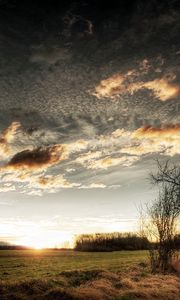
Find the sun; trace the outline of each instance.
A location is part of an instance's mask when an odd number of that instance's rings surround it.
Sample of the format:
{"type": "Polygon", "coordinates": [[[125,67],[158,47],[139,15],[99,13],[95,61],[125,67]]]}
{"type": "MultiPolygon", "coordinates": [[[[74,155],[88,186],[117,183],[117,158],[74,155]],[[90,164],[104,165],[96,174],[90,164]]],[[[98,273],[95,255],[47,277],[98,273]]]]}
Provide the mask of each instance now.
{"type": "Polygon", "coordinates": [[[39,229],[34,232],[32,231],[27,231],[25,236],[21,238],[18,242],[18,244],[38,250],[41,250],[47,248],[71,248],[73,244],[73,236],[70,234],[62,232],[56,231],[55,232],[42,230],[39,229]]]}
{"type": "Polygon", "coordinates": [[[47,247],[44,246],[39,244],[40,245],[37,244],[33,246],[32,244],[32,246],[33,249],[38,250],[42,250],[47,247]]]}

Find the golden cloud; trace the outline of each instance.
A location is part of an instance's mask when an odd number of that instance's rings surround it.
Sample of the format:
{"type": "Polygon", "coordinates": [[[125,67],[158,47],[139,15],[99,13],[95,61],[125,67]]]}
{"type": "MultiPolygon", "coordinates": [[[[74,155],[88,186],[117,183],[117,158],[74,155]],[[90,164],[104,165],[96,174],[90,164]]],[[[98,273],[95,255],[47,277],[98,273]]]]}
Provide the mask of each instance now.
{"type": "Polygon", "coordinates": [[[2,132],[0,139],[0,155],[5,156],[9,154],[10,154],[11,150],[10,144],[14,138],[15,135],[17,131],[21,126],[19,122],[12,122],[12,124],[2,132]]]}
{"type": "Polygon", "coordinates": [[[19,128],[21,127],[21,124],[18,122],[12,122],[10,126],[4,130],[0,139],[0,142],[9,143],[11,142],[14,137],[14,136],[19,128]]]}
{"type": "Polygon", "coordinates": [[[156,79],[152,81],[147,82],[142,84],[142,87],[152,90],[157,98],[158,98],[162,101],[166,101],[173,98],[178,97],[176,96],[180,95],[180,86],[169,82],[168,81],[166,78],[161,78],[163,79],[156,79]]]}
{"type": "Polygon", "coordinates": [[[70,182],[66,179],[64,177],[62,174],[54,175],[44,175],[43,172],[39,174],[32,174],[28,172],[24,173],[22,173],[14,172],[10,174],[6,174],[2,179],[1,177],[1,181],[4,185],[0,187],[0,191],[14,191],[15,189],[15,184],[20,183],[25,183],[26,185],[26,191],[28,192],[29,190],[34,191],[33,194],[37,194],[41,191],[49,190],[50,191],[54,191],[60,188],[67,188],[78,187],[82,184],[78,183],[70,182]]]}
{"type": "Polygon", "coordinates": [[[101,81],[99,85],[95,88],[95,92],[94,95],[99,98],[104,98],[108,97],[113,98],[117,95],[124,93],[127,91],[127,87],[125,83],[126,80],[130,77],[134,75],[135,71],[133,69],[125,74],[116,74],[108,78],[101,81]]]}
{"type": "Polygon", "coordinates": [[[180,85],[177,85],[171,82],[166,78],[164,77],[159,79],[155,79],[151,81],[144,82],[140,81],[137,81],[137,77],[138,73],[133,70],[132,70],[124,74],[116,74],[106,79],[102,80],[98,86],[96,86],[94,95],[98,98],[114,98],[119,95],[127,93],[133,94],[139,90],[144,89],[152,90],[155,96],[156,97],[160,99],[162,101],[166,101],[173,98],[177,97],[180,93],[180,85]],[[136,75],[136,82],[133,82],[135,77],[136,75]]]}
{"type": "Polygon", "coordinates": [[[80,186],[80,184],[75,183],[71,183],[66,180],[63,176],[64,175],[60,175],[52,176],[54,175],[49,175],[47,176],[41,176],[37,179],[36,183],[39,188],[47,189],[50,188],[70,188],[78,186],[80,186]]]}
{"type": "Polygon", "coordinates": [[[88,162],[86,166],[89,169],[106,169],[110,167],[113,167],[118,165],[129,166],[138,159],[137,158],[136,156],[131,156],[127,155],[129,156],[113,157],[106,157],[102,159],[94,160],[88,162]]]}
{"type": "Polygon", "coordinates": [[[132,131],[130,145],[126,146],[120,150],[122,154],[123,153],[134,155],[140,155],[154,153],[164,153],[165,155],[169,155],[174,156],[172,155],[180,154],[180,125],[173,125],[175,126],[170,126],[157,128],[150,126],[141,127],[133,132],[132,131]]]}
{"type": "Polygon", "coordinates": [[[4,142],[0,142],[0,156],[4,156],[3,157],[8,155],[10,152],[10,147],[5,143],[4,142]]]}

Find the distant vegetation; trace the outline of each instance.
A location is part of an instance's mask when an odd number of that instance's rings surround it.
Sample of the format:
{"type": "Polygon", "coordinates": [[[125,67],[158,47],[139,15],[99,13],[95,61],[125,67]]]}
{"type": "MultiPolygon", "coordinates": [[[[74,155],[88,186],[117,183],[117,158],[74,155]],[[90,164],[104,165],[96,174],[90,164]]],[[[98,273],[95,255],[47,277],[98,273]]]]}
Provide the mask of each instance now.
{"type": "Polygon", "coordinates": [[[141,237],[136,234],[132,233],[120,233],[114,232],[116,233],[105,233],[87,234],[83,234],[77,237],[75,244],[75,250],[80,251],[110,251],[129,250],[147,250],[149,247],[149,242],[147,238],[145,237],[141,237]]]}
{"type": "Polygon", "coordinates": [[[5,244],[0,244],[0,250],[27,250],[32,248],[24,246],[16,245],[11,245],[7,244],[3,243],[5,244]]]}

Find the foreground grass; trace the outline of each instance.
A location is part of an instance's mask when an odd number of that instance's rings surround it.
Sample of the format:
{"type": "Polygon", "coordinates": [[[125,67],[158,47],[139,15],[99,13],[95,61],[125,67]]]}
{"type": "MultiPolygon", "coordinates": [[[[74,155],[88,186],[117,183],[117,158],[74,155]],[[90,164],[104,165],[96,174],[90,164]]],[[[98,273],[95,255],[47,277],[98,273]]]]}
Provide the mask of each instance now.
{"type": "Polygon", "coordinates": [[[5,300],[24,300],[28,299],[67,300],[123,300],[149,299],[180,300],[180,277],[173,275],[152,275],[149,270],[147,261],[148,257],[146,251],[128,251],[105,253],[83,253],[71,251],[52,251],[46,250],[40,251],[34,250],[14,251],[0,251],[0,299],[5,300]]]}
{"type": "Polygon", "coordinates": [[[85,270],[104,269],[112,271],[127,271],[138,263],[141,262],[146,262],[149,254],[145,251],[130,251],[108,252],[97,252],[93,253],[87,252],[66,251],[50,250],[0,250],[0,280],[5,281],[10,283],[16,280],[46,278],[54,278],[64,271],[85,270]]]}

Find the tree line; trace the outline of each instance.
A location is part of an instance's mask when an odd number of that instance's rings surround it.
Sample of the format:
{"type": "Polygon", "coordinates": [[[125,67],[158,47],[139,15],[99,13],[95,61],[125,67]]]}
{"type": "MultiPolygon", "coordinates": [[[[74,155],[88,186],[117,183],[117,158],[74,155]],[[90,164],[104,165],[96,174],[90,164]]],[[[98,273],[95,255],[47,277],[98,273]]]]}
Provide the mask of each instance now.
{"type": "Polygon", "coordinates": [[[111,251],[130,250],[145,250],[149,249],[149,242],[147,238],[148,237],[142,237],[137,234],[133,233],[123,233],[115,232],[113,233],[105,233],[87,234],[83,234],[77,237],[76,241],[75,242],[75,247],[74,249],[78,251],[111,251]]]}

